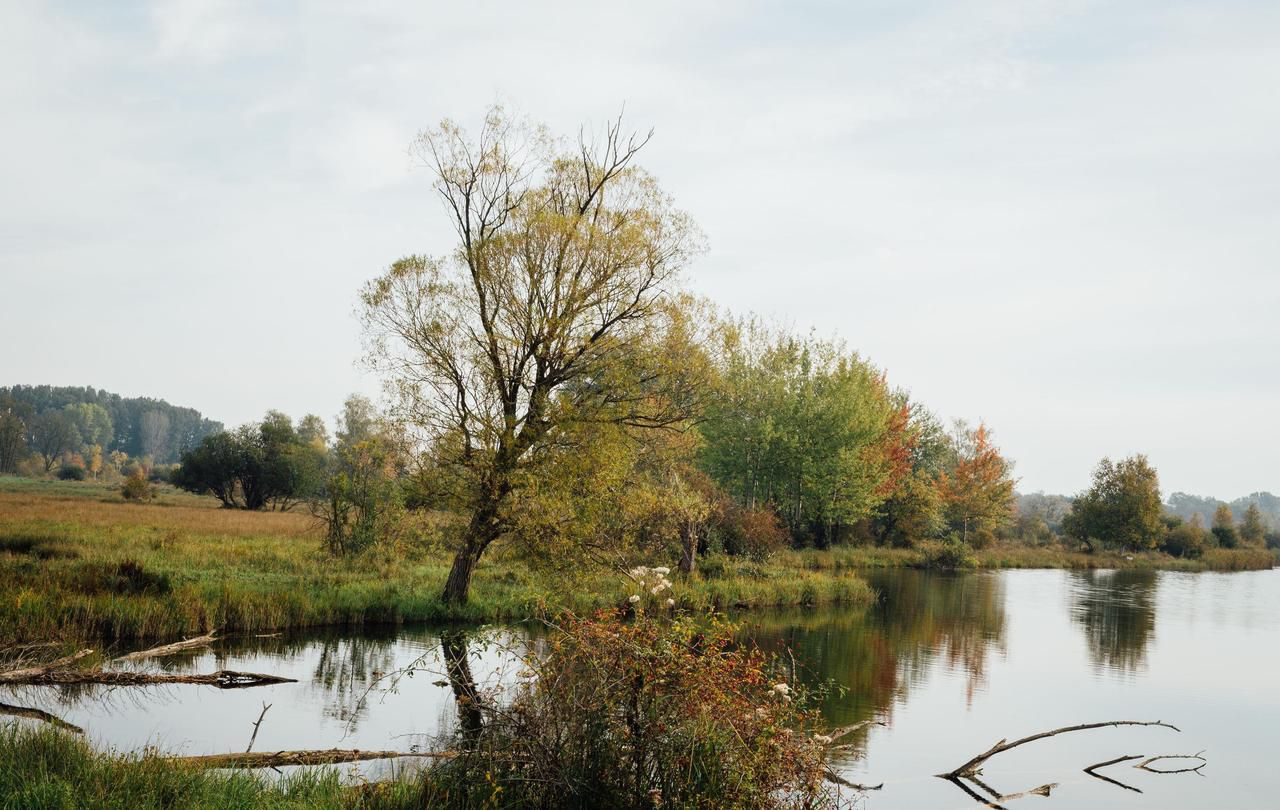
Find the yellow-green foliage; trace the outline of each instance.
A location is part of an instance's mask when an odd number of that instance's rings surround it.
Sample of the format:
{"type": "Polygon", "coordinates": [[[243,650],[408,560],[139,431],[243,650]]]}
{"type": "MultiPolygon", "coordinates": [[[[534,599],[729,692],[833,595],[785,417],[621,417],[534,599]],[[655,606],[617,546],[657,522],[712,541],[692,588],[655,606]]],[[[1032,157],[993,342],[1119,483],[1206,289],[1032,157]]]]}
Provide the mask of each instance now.
{"type": "MultiPolygon", "coordinates": [[[[565,608],[583,612],[624,601],[631,591],[619,573],[581,564],[532,569],[519,558],[497,554],[478,567],[470,601],[464,608],[446,607],[439,597],[451,561],[436,542],[425,542],[440,531],[429,519],[419,533],[427,539],[338,560],[323,551],[323,530],[307,513],[252,512],[218,508],[216,500],[183,494],[165,486],[153,504],[124,502],[113,488],[89,483],[49,483],[0,478],[0,642],[87,638],[125,639],[177,637],[212,630],[257,632],[291,627],[438,620],[492,621],[544,617],[565,608]]],[[[687,608],[869,602],[872,591],[852,572],[800,570],[788,554],[767,565],[740,565],[730,577],[698,579],[680,592],[687,608]]]]}

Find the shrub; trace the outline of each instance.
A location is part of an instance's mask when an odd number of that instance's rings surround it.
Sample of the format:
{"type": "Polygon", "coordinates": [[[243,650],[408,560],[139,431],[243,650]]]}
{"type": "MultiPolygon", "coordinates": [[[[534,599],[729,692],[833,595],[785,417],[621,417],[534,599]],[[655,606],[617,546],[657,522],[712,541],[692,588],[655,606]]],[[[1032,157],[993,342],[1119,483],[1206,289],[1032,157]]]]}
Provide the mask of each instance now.
{"type": "Polygon", "coordinates": [[[726,554],[746,556],[756,559],[763,559],[786,546],[789,539],[788,533],[772,509],[742,507],[731,503],[724,509],[719,531],[722,546],[726,554]]]}
{"type": "Polygon", "coordinates": [[[155,483],[171,483],[173,473],[178,465],[155,465],[149,471],[147,477],[150,482],[155,483]]]}
{"type": "MultiPolygon", "coordinates": [[[[818,720],[805,694],[784,682],[759,650],[735,644],[729,627],[654,617],[640,607],[633,622],[605,613],[553,628],[545,656],[526,661],[531,671],[511,703],[500,709],[482,700],[483,731],[472,728],[455,747],[466,753],[434,765],[426,777],[427,806],[478,807],[500,802],[501,806],[623,808],[688,807],[817,808],[837,806],[840,798],[823,783],[827,738],[803,733],[818,720]]],[[[664,601],[654,601],[654,613],[668,616],[664,601]]]]}
{"type": "Polygon", "coordinates": [[[923,553],[920,566],[926,568],[952,570],[977,567],[977,560],[971,553],[969,546],[964,542],[958,534],[952,533],[943,541],[929,541],[921,544],[920,549],[923,553]]]}
{"type": "Polygon", "coordinates": [[[58,469],[57,477],[61,480],[70,481],[83,481],[87,478],[87,473],[84,467],[75,465],[65,464],[58,469]]]}
{"type": "Polygon", "coordinates": [[[1186,558],[1198,558],[1202,556],[1207,545],[1206,534],[1202,528],[1191,524],[1179,524],[1170,529],[1166,534],[1161,545],[1162,550],[1174,556],[1186,558]]]}
{"type": "Polygon", "coordinates": [[[121,488],[122,497],[127,500],[146,501],[151,500],[154,496],[154,487],[148,480],[143,470],[139,468],[127,477],[121,488]]]}

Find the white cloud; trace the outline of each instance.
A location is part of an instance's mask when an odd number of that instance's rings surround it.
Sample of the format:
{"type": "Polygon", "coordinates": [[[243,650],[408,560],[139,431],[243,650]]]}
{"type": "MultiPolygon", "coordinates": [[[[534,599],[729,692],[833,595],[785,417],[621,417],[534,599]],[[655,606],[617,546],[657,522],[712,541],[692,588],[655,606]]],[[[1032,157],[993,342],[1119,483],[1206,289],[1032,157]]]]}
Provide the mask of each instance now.
{"type": "MultiPolygon", "coordinates": [[[[140,18],[113,4],[68,12],[16,3],[0,7],[0,99],[6,110],[6,147],[0,167],[0,275],[25,300],[58,300],[60,319],[103,326],[92,344],[60,331],[4,366],[10,382],[88,383],[185,402],[233,423],[275,407],[332,414],[350,386],[373,387],[350,366],[360,347],[350,313],[359,284],[402,253],[447,250],[449,232],[405,150],[413,134],[447,116],[473,122],[499,97],[564,133],[615,114],[624,101],[632,123],[658,129],[645,161],[709,232],[712,251],[690,274],[696,288],[728,304],[839,332],[945,416],[987,417],[1030,488],[1076,490],[1099,455],[1147,449],[1171,488],[1221,493],[1280,488],[1263,457],[1280,453],[1265,405],[1280,396],[1280,334],[1271,323],[1279,302],[1280,114],[1273,89],[1280,78],[1280,6],[1231,0],[1219,3],[986,0],[970,3],[538,3],[406,4],[390,1],[280,5],[182,0],[155,4],[140,18]],[[230,315],[253,329],[227,331],[214,354],[182,340],[155,340],[146,365],[111,349],[122,320],[168,337],[193,326],[212,332],[230,315]],[[259,356],[264,336],[292,358],[287,373],[259,356]]],[[[22,307],[0,319],[0,346],[46,332],[46,313],[22,307]]]]}

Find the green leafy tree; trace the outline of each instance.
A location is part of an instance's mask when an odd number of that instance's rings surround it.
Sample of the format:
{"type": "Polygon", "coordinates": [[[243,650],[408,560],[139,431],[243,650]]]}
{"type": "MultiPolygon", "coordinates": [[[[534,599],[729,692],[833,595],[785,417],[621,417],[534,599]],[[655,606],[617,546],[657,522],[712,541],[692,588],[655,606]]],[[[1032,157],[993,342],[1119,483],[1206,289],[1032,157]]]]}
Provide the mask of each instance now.
{"type": "Polygon", "coordinates": [[[403,513],[403,491],[397,479],[398,452],[393,442],[381,435],[372,435],[359,440],[342,444],[335,450],[333,464],[323,484],[322,497],[309,500],[311,511],[325,523],[327,548],[334,555],[347,555],[359,552],[395,536],[403,513]]]}
{"type": "Polygon", "coordinates": [[[821,546],[838,540],[843,529],[871,515],[910,470],[903,407],[889,394],[882,373],[837,342],[798,337],[746,320],[722,323],[717,339],[719,387],[699,428],[707,440],[701,455],[703,466],[720,485],[745,507],[765,506],[780,516],[795,539],[811,538],[821,546]]]}
{"type": "Polygon", "coordinates": [[[1114,463],[1106,457],[1095,468],[1092,486],[1073,501],[1071,510],[1064,519],[1063,528],[1068,535],[1092,546],[1096,541],[1135,551],[1153,549],[1158,545],[1165,532],[1157,472],[1143,455],[1137,455],[1114,463]]]}
{"type": "Polygon", "coordinates": [[[1266,527],[1262,518],[1261,512],[1256,503],[1250,503],[1245,513],[1239,529],[1239,537],[1242,545],[1252,548],[1261,548],[1265,547],[1266,527]]]}
{"type": "Polygon", "coordinates": [[[31,444],[42,458],[45,472],[51,471],[54,466],[64,453],[70,452],[80,446],[81,438],[73,420],[64,412],[59,410],[42,412],[33,421],[31,429],[32,435],[31,444]]]}
{"type": "Polygon", "coordinates": [[[67,416],[76,427],[84,445],[94,445],[109,446],[115,437],[112,417],[107,409],[95,403],[83,403],[67,404],[63,409],[67,416]]]}
{"type": "Polygon", "coordinates": [[[25,421],[14,411],[0,409],[0,474],[16,472],[20,461],[25,457],[27,451],[25,439],[27,428],[25,421]]]}
{"type": "Polygon", "coordinates": [[[412,257],[396,262],[387,273],[367,285],[361,299],[372,364],[384,373],[395,395],[395,415],[433,448],[435,460],[451,470],[462,511],[468,516],[444,590],[444,600],[455,605],[467,601],[473,572],[485,550],[512,529],[511,504],[519,483],[557,454],[548,452],[586,423],[611,422],[644,430],[680,425],[688,419],[695,390],[685,385],[675,358],[652,351],[665,325],[665,306],[678,275],[701,242],[693,225],[634,159],[648,139],[627,138],[615,122],[597,140],[566,149],[539,128],[526,127],[495,108],[474,140],[449,121],[421,137],[419,149],[459,238],[457,248],[443,258],[412,257]]]}
{"type": "Polygon", "coordinates": [[[323,419],[316,414],[307,414],[298,421],[295,431],[300,443],[322,450],[326,448],[329,442],[328,431],[323,419]]]}
{"type": "Polygon", "coordinates": [[[300,438],[287,415],[273,410],[259,424],[242,426],[238,430],[208,435],[194,448],[183,453],[179,467],[173,473],[172,480],[175,485],[193,492],[213,494],[227,507],[255,510],[268,508],[286,510],[305,499],[319,495],[323,488],[326,451],[300,438]]]}
{"type": "Polygon", "coordinates": [[[1226,503],[1220,503],[1214,512],[1211,532],[1221,548],[1232,549],[1237,548],[1240,544],[1240,536],[1235,525],[1234,517],[1230,508],[1226,503]]]}

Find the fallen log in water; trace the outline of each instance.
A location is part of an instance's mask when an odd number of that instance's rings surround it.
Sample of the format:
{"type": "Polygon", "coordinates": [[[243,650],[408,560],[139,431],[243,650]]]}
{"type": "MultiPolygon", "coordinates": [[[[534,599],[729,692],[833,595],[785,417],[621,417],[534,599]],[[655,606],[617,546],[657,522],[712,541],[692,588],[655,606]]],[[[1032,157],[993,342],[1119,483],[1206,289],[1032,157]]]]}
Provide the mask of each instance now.
{"type": "Polygon", "coordinates": [[[1161,721],[1108,721],[1093,723],[1064,727],[1036,734],[1010,742],[1002,740],[983,753],[979,754],[950,772],[936,775],[940,778],[954,780],[962,777],[970,778],[981,773],[981,766],[989,759],[999,754],[1028,743],[1071,732],[1117,726],[1157,726],[1179,731],[1176,727],[1161,721]]]}
{"type": "Polygon", "coordinates": [[[81,727],[67,722],[56,716],[42,710],[27,707],[23,707],[0,703],[0,714],[10,716],[39,720],[50,724],[61,729],[83,735],[84,731],[81,727]]]}
{"type": "Polygon", "coordinates": [[[207,674],[184,675],[180,674],[155,674],[121,671],[59,669],[39,672],[19,680],[0,681],[7,684],[30,685],[52,685],[95,684],[119,686],[134,686],[164,684],[186,684],[209,685],[222,689],[246,688],[283,683],[295,683],[296,679],[266,674],[221,670],[207,674]]]}
{"type": "Polygon", "coordinates": [[[137,660],[170,655],[194,649],[202,648],[210,645],[215,639],[216,630],[206,635],[194,637],[177,642],[158,646],[120,656],[113,660],[117,662],[137,660]]]}
{"type": "Polygon", "coordinates": [[[379,759],[410,757],[422,757],[446,759],[456,756],[455,752],[414,752],[347,749],[325,749],[321,750],[309,750],[201,755],[168,758],[174,762],[209,768],[261,768],[306,765],[325,765],[379,759]]]}

